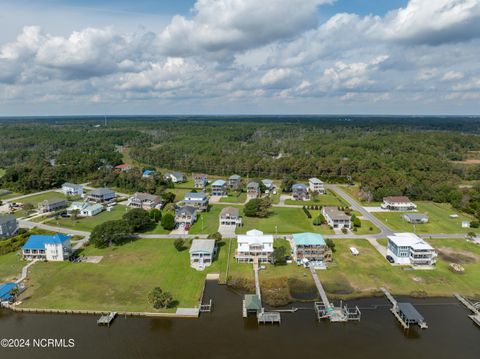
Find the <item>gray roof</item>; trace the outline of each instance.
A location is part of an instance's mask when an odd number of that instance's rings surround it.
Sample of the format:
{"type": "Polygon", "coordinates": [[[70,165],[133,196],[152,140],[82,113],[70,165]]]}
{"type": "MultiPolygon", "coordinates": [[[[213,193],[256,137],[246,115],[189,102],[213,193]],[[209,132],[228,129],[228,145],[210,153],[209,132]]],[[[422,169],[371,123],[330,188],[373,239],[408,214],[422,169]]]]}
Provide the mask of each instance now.
{"type": "Polygon", "coordinates": [[[259,184],[257,182],[253,182],[253,181],[249,183],[248,183],[247,187],[249,188],[253,188],[258,190],[259,188],[259,184]]]}
{"type": "Polygon", "coordinates": [[[77,189],[81,189],[84,187],[80,185],[67,182],[63,184],[62,187],[68,187],[77,189]]]}
{"type": "Polygon", "coordinates": [[[66,200],[64,199],[57,198],[53,198],[51,199],[47,199],[41,202],[42,205],[54,205],[54,204],[66,202],[66,200]]]}
{"type": "Polygon", "coordinates": [[[350,219],[350,216],[346,215],[343,211],[341,211],[336,207],[327,206],[323,208],[325,212],[332,220],[346,220],[350,219]]]}
{"type": "Polygon", "coordinates": [[[161,201],[160,197],[158,196],[147,193],[142,193],[138,192],[134,194],[134,197],[140,200],[141,201],[147,201],[145,200],[152,201],[161,201]]]}
{"type": "Polygon", "coordinates": [[[190,197],[188,198],[199,199],[204,199],[206,196],[207,195],[203,192],[188,192],[185,194],[185,198],[190,197]]]}
{"type": "Polygon", "coordinates": [[[317,178],[310,178],[309,181],[310,182],[317,184],[320,184],[324,182],[317,178]]]}
{"type": "Polygon", "coordinates": [[[196,253],[200,252],[207,253],[212,253],[214,252],[215,244],[215,240],[213,239],[194,239],[192,242],[191,249],[190,247],[189,253],[196,253]]]}
{"type": "Polygon", "coordinates": [[[263,179],[262,182],[265,186],[271,186],[273,184],[273,180],[267,179],[263,179]]]}
{"type": "Polygon", "coordinates": [[[398,309],[405,317],[408,321],[413,322],[423,322],[424,320],[423,316],[419,313],[411,303],[405,302],[407,303],[398,303],[398,309]]]}
{"type": "Polygon", "coordinates": [[[307,186],[303,184],[297,183],[293,185],[292,186],[292,190],[307,190],[307,186]]]}
{"type": "Polygon", "coordinates": [[[220,213],[220,217],[226,217],[227,215],[230,217],[239,217],[240,213],[239,209],[234,207],[226,207],[222,209],[220,213]]]}
{"type": "Polygon", "coordinates": [[[403,214],[405,215],[403,216],[406,217],[410,219],[410,220],[414,220],[416,221],[426,219],[428,220],[428,216],[424,214],[412,213],[403,214]]]}
{"type": "Polygon", "coordinates": [[[108,188],[96,188],[89,192],[89,195],[102,196],[107,195],[105,194],[115,193],[114,191],[108,188]]]}
{"type": "Polygon", "coordinates": [[[228,178],[231,180],[240,180],[241,178],[241,176],[235,174],[233,175],[232,175],[228,178]]]}
{"type": "Polygon", "coordinates": [[[0,225],[8,223],[12,221],[16,221],[16,217],[13,215],[0,215],[0,225]]]}
{"type": "Polygon", "coordinates": [[[188,215],[192,215],[196,214],[197,209],[195,207],[191,206],[182,206],[184,207],[179,207],[175,210],[175,214],[178,215],[184,213],[188,215]]]}

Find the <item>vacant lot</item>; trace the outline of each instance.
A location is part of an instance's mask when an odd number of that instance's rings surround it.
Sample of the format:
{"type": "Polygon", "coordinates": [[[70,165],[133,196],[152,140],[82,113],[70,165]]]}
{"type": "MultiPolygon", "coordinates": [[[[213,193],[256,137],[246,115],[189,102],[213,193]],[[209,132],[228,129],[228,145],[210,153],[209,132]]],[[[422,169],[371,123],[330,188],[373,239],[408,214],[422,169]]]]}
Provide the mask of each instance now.
{"type": "Polygon", "coordinates": [[[113,208],[112,212],[104,211],[95,216],[91,217],[77,218],[78,219],[68,218],[62,218],[47,220],[46,224],[63,228],[70,228],[75,229],[81,231],[92,231],[95,226],[104,222],[112,220],[116,220],[121,219],[123,215],[129,210],[128,207],[121,205],[116,204],[113,208]]]}
{"type": "Polygon", "coordinates": [[[429,215],[429,223],[423,224],[418,224],[415,226],[407,222],[402,218],[403,212],[374,213],[374,215],[380,219],[393,230],[399,232],[413,232],[415,228],[417,233],[425,234],[454,233],[467,233],[473,230],[469,228],[462,228],[461,223],[466,220],[470,221],[472,218],[455,210],[448,204],[441,204],[430,202],[417,202],[418,209],[418,213],[429,215]],[[450,214],[458,214],[459,218],[450,218],[450,214]]]}
{"type": "Polygon", "coordinates": [[[246,193],[244,192],[239,193],[231,192],[233,193],[229,193],[227,197],[222,197],[219,202],[234,203],[243,203],[246,201],[247,197],[246,193]]]}
{"type": "Polygon", "coordinates": [[[303,206],[306,205],[311,206],[309,205],[330,206],[345,206],[348,204],[333,192],[328,189],[326,194],[317,196],[316,200],[300,201],[289,199],[285,201],[285,204],[290,205],[299,205],[303,206]]]}
{"type": "Polygon", "coordinates": [[[165,291],[169,291],[178,302],[178,307],[193,307],[198,304],[206,273],[217,272],[225,266],[226,251],[224,245],[220,248],[218,260],[206,271],[200,272],[190,268],[188,249],[180,252],[173,247],[173,239],[142,239],[121,246],[105,249],[88,248],[81,254],[104,257],[99,264],[66,262],[58,263],[37,263],[32,269],[27,291],[22,295],[23,307],[46,308],[130,311],[154,311],[146,299],[152,287],[159,286],[165,291]]]}
{"type": "Polygon", "coordinates": [[[35,194],[18,200],[17,202],[25,204],[25,203],[29,203],[36,207],[39,203],[45,200],[56,199],[66,199],[66,197],[62,192],[50,191],[45,193],[35,195],[35,194]]]}
{"type": "Polygon", "coordinates": [[[19,277],[22,267],[29,263],[23,261],[17,253],[18,252],[13,252],[4,255],[0,255],[0,284],[6,282],[11,281],[19,277]]]}

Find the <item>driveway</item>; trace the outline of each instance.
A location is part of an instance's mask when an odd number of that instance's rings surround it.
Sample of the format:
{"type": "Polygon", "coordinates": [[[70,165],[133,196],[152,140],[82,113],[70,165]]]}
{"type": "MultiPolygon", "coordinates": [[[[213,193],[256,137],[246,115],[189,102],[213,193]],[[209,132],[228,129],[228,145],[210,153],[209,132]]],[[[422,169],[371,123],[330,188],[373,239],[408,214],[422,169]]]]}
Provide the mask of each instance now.
{"type": "Polygon", "coordinates": [[[224,225],[220,224],[218,228],[218,232],[222,235],[222,238],[236,238],[235,232],[236,228],[236,226],[234,225],[224,225]]]}

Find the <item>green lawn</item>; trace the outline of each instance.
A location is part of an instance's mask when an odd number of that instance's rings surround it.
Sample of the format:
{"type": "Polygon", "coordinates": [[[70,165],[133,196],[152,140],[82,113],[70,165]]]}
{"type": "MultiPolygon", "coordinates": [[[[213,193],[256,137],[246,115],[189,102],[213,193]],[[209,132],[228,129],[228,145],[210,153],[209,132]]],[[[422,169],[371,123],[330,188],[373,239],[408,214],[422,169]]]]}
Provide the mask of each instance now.
{"type": "Polygon", "coordinates": [[[377,206],[377,207],[381,205],[381,202],[369,202],[365,201],[360,198],[360,189],[358,185],[348,186],[350,185],[339,185],[339,188],[343,190],[348,194],[355,199],[360,203],[365,206],[373,207],[377,206]]]}
{"type": "Polygon", "coordinates": [[[4,189],[0,189],[0,200],[8,200],[11,198],[17,197],[23,195],[20,193],[16,192],[12,192],[8,190],[4,189]]]}
{"type": "MultiPolygon", "coordinates": [[[[178,189],[182,188],[185,189],[192,189],[196,188],[194,186],[195,184],[193,179],[191,179],[187,181],[182,183],[178,183],[173,186],[178,189]]],[[[197,190],[198,192],[198,189],[197,190]]]]}
{"type": "Polygon", "coordinates": [[[380,232],[380,231],[371,221],[367,220],[361,220],[362,226],[355,231],[354,233],[358,235],[363,235],[376,234],[380,232]],[[369,229],[372,228],[372,230],[369,229]]]}
{"type": "Polygon", "coordinates": [[[24,262],[16,252],[12,252],[4,255],[0,255],[0,284],[6,282],[11,281],[19,277],[21,272],[22,267],[29,263],[24,262]]]}
{"type": "Polygon", "coordinates": [[[286,199],[285,204],[290,205],[310,206],[310,205],[333,206],[346,206],[347,204],[346,202],[330,190],[327,190],[327,193],[323,195],[318,195],[316,201],[311,200],[305,201],[299,201],[290,199],[286,199]]]}
{"type": "Polygon", "coordinates": [[[36,207],[39,203],[45,200],[52,199],[66,199],[67,197],[62,193],[60,192],[51,191],[44,193],[35,195],[35,194],[18,200],[18,202],[25,204],[25,203],[29,203],[36,207]]]}
{"type": "Polygon", "coordinates": [[[96,225],[112,220],[118,220],[128,211],[128,207],[121,205],[116,204],[113,208],[112,212],[104,211],[97,215],[92,217],[79,218],[75,220],[71,218],[66,218],[52,219],[44,223],[49,225],[56,226],[64,228],[70,228],[82,231],[91,231],[96,225]]]}
{"type": "Polygon", "coordinates": [[[247,196],[245,192],[241,192],[240,194],[234,193],[236,192],[230,192],[227,197],[224,197],[220,198],[220,202],[235,203],[244,203],[246,200],[247,196]]]}
{"type": "Polygon", "coordinates": [[[209,212],[197,212],[197,221],[193,225],[189,231],[189,234],[212,234],[218,231],[219,223],[219,216],[222,209],[228,206],[211,205],[209,212]]]}
{"type": "Polygon", "coordinates": [[[6,170],[2,168],[0,168],[0,178],[4,176],[6,172],[6,170]]]}
{"type": "MultiPolygon", "coordinates": [[[[430,202],[417,202],[418,209],[418,213],[429,215],[429,223],[416,225],[416,233],[424,234],[455,233],[467,233],[473,230],[469,228],[461,228],[461,222],[465,220],[472,220],[472,218],[455,210],[448,204],[441,204],[430,202]],[[449,218],[450,214],[458,214],[459,218],[449,218]]],[[[403,219],[401,215],[405,212],[387,212],[385,213],[375,213],[373,214],[381,220],[395,231],[404,232],[414,232],[414,226],[403,219]]]]}
{"type": "Polygon", "coordinates": [[[323,234],[334,234],[333,230],[326,226],[314,226],[312,222],[315,217],[318,213],[318,211],[310,211],[312,215],[311,219],[307,218],[307,217],[301,208],[272,207],[271,210],[272,214],[266,218],[255,218],[243,216],[244,226],[237,228],[237,233],[244,233],[252,229],[257,229],[267,233],[289,234],[303,232],[315,232],[323,234]]]}
{"type": "Polygon", "coordinates": [[[169,291],[178,302],[178,307],[194,307],[198,304],[206,273],[225,271],[227,252],[225,245],[220,248],[218,258],[207,270],[200,272],[190,268],[188,249],[178,253],[173,245],[174,239],[141,239],[122,246],[104,249],[89,247],[81,254],[103,256],[103,260],[98,264],[61,262],[37,263],[32,269],[27,291],[22,295],[22,307],[39,308],[79,309],[114,311],[155,311],[146,299],[152,287],[159,286],[165,291],[169,291]]]}

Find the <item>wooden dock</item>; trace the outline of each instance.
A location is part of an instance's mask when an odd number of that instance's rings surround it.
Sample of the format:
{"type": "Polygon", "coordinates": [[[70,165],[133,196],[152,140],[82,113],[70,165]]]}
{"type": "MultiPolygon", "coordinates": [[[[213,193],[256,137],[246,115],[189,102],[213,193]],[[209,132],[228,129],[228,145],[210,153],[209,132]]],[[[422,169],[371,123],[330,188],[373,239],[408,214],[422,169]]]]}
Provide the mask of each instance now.
{"type": "Polygon", "coordinates": [[[97,321],[97,325],[105,325],[110,326],[110,325],[117,315],[117,312],[110,312],[110,313],[106,315],[102,315],[97,321]]]}
{"type": "Polygon", "coordinates": [[[276,323],[280,324],[281,322],[281,316],[279,312],[271,311],[273,312],[265,312],[263,311],[257,314],[257,320],[259,324],[276,324],[276,323]]]}
{"type": "Polygon", "coordinates": [[[473,314],[467,316],[476,324],[476,325],[480,327],[480,302],[478,303],[472,303],[467,299],[458,294],[454,294],[454,295],[466,308],[470,310],[473,314]]]}
{"type": "Polygon", "coordinates": [[[404,329],[409,329],[411,321],[410,323],[404,317],[405,313],[402,313],[402,306],[409,307],[412,312],[411,314],[414,315],[416,314],[418,318],[415,323],[422,329],[427,329],[428,327],[427,323],[423,319],[410,303],[401,303],[400,306],[397,301],[386,288],[381,287],[380,289],[385,295],[388,300],[393,306],[389,309],[404,329]]]}

